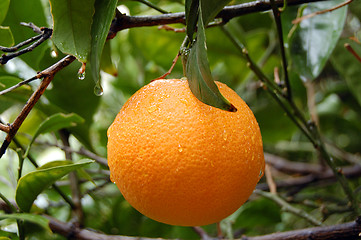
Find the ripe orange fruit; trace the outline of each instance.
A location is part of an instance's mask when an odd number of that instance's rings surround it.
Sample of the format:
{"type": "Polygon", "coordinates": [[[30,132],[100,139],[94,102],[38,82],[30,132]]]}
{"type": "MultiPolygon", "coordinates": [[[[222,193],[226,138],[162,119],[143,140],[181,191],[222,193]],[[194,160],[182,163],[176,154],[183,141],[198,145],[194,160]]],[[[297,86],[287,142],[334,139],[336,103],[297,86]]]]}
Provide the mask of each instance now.
{"type": "Polygon", "coordinates": [[[127,101],[108,130],[108,162],[111,174],[111,179],[118,187],[126,200],[137,210],[152,219],[168,224],[186,226],[194,226],[205,225],[217,222],[231,214],[236,210],[248,199],[262,175],[264,170],[264,159],[262,141],[258,124],[252,112],[243,100],[232,90],[224,84],[217,82],[220,92],[237,108],[237,112],[230,112],[206,105],[197,99],[191,92],[187,80],[157,80],[143,87],[127,101]]]}

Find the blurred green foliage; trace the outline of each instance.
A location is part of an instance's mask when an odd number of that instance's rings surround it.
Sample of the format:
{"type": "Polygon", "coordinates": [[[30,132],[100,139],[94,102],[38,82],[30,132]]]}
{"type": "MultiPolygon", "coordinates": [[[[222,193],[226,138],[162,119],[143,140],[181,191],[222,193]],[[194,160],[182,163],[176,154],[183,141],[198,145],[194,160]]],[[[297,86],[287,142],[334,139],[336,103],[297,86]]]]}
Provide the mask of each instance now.
{"type": "MultiPolygon", "coordinates": [[[[34,143],[27,159],[21,158],[40,124],[55,113],[75,113],[84,119],[84,123],[67,129],[70,134],[70,146],[77,151],[83,147],[94,152],[101,157],[106,158],[107,129],[126,100],[142,86],[165,73],[170,67],[186,34],[152,27],[143,27],[123,30],[107,43],[101,60],[103,96],[94,95],[95,81],[88,66],[84,80],[78,80],[79,62],[75,62],[59,72],[16,136],[17,144],[12,143],[11,147],[0,161],[0,192],[8,199],[15,200],[19,163],[24,160],[23,175],[35,170],[28,160],[33,159],[40,165],[57,160],[66,160],[65,153],[58,148],[62,144],[59,132],[41,134],[34,143]]],[[[296,16],[299,9],[307,6],[287,7],[281,15],[288,60],[289,77],[295,103],[306,117],[310,119],[312,103],[310,99],[314,97],[314,111],[317,115],[323,139],[333,151],[335,160],[340,166],[349,164],[343,156],[350,155],[359,160],[361,145],[361,64],[343,45],[348,44],[361,56],[361,44],[351,38],[360,36],[361,26],[360,4],[354,1],[349,8],[318,16],[312,20],[319,28],[322,38],[317,40],[313,35],[307,35],[312,29],[303,23],[297,28],[291,22],[296,16]],[[340,29],[340,36],[332,31],[329,26],[323,28],[317,21],[335,17],[338,13],[341,20],[335,23],[340,29]],[[314,65],[304,62],[304,56],[311,56],[321,69],[313,71],[314,65]],[[326,43],[331,43],[326,54],[318,54],[312,49],[324,49],[326,43]],[[312,48],[305,48],[305,38],[312,48]]],[[[259,123],[263,138],[265,151],[284,157],[293,162],[318,163],[318,155],[297,126],[287,117],[284,111],[264,89],[237,49],[218,26],[206,30],[209,63],[214,79],[226,83],[242,97],[252,109],[259,123]]],[[[126,202],[114,184],[110,183],[107,167],[95,163],[85,168],[97,186],[85,179],[80,186],[83,195],[84,227],[110,234],[151,237],[190,239],[200,238],[192,228],[172,226],[156,222],[140,214],[126,202]]],[[[232,35],[245,45],[251,58],[257,63],[268,78],[273,79],[277,68],[281,81],[284,77],[275,22],[271,12],[261,12],[236,17],[226,24],[232,35]]],[[[233,215],[224,220],[223,233],[231,230],[234,236],[263,234],[309,227],[311,224],[297,216],[285,212],[273,201],[255,195],[233,215]]],[[[318,185],[284,189],[278,193],[297,207],[329,225],[352,220],[352,213],[347,208],[347,202],[337,182],[318,185]]],[[[0,24],[10,28],[15,44],[34,36],[32,29],[20,25],[20,22],[32,22],[38,26],[52,27],[52,19],[48,2],[44,0],[11,0],[8,9],[5,5],[10,1],[0,2],[0,24]]],[[[47,41],[33,51],[0,66],[0,91],[8,88],[57,62],[64,56],[51,41],[47,41]]],[[[3,122],[12,122],[41,80],[36,81],[0,96],[0,117],[3,122]]],[[[71,221],[71,209],[54,189],[48,189],[38,196],[31,213],[45,213],[64,221],[71,221]]],[[[128,15],[158,15],[157,11],[137,1],[121,0],[117,9],[128,15]]],[[[31,223],[26,223],[24,227],[29,239],[65,239],[31,223]]],[[[152,0],[155,5],[169,12],[184,12],[184,1],[152,0]]],[[[16,238],[17,225],[13,219],[0,220],[0,237],[16,238]]],[[[70,197],[69,177],[58,180],[60,190],[70,197]]],[[[182,61],[178,61],[169,78],[183,78],[182,61]]],[[[217,225],[201,227],[211,236],[217,236],[217,225]]],[[[317,9],[334,6],[341,1],[327,1],[326,6],[319,2],[317,9]]],[[[275,180],[283,180],[287,176],[274,171],[275,180]]],[[[355,188],[361,185],[360,179],[352,179],[351,184],[355,188]]],[[[85,157],[80,154],[73,154],[74,161],[85,157]]],[[[173,28],[185,28],[180,24],[174,24],[173,28]]],[[[5,133],[0,132],[1,141],[6,137],[5,133]]],[[[247,2],[234,0],[231,4],[247,2]]],[[[355,192],[360,199],[359,189],[355,192]]]]}

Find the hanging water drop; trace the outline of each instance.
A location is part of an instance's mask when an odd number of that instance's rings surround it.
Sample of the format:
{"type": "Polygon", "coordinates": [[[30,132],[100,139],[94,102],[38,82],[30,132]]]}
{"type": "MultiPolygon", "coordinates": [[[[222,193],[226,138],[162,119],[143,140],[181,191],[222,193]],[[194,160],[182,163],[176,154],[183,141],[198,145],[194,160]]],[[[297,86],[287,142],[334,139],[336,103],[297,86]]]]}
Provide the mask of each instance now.
{"type": "Polygon", "coordinates": [[[85,78],[85,72],[80,73],[82,72],[78,72],[78,79],[80,80],[84,80],[85,78]]]}
{"type": "Polygon", "coordinates": [[[99,83],[98,82],[94,88],[94,94],[97,96],[102,96],[104,92],[103,93],[103,89],[99,83]]]}
{"type": "Polygon", "coordinates": [[[58,53],[54,50],[53,49],[50,53],[50,55],[53,59],[54,58],[58,57],[58,53]]]}
{"type": "Polygon", "coordinates": [[[79,69],[78,72],[78,78],[79,80],[83,80],[85,79],[85,75],[86,63],[82,63],[82,65],[79,69]]]}

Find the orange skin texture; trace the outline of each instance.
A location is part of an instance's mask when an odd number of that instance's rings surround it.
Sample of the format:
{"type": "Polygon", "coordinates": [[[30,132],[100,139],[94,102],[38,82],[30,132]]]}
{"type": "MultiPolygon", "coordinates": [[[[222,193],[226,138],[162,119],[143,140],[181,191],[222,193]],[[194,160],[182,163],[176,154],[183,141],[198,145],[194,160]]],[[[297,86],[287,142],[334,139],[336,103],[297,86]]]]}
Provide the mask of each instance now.
{"type": "Polygon", "coordinates": [[[263,174],[265,165],[261,134],[258,124],[252,112],[243,100],[231,89],[224,84],[216,82],[221,93],[237,108],[237,112],[230,112],[206,105],[197,99],[191,92],[186,80],[171,79],[154,81],[137,91],[124,105],[108,130],[108,162],[111,174],[111,179],[118,187],[126,200],[136,209],[143,214],[157,221],[173,225],[188,226],[199,226],[218,222],[238,209],[249,197],[263,174]]]}

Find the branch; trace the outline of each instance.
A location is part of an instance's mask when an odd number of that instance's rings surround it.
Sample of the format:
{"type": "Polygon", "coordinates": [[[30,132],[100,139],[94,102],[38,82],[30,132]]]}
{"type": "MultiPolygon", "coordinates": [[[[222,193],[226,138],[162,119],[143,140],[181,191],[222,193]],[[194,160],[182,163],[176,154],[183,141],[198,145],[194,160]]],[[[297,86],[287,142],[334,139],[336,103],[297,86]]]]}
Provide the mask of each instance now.
{"type": "Polygon", "coordinates": [[[359,217],[356,221],[337,225],[322,227],[309,228],[305,229],[271,234],[262,236],[250,237],[242,237],[241,240],[302,240],[340,240],[338,239],[347,240],[351,240],[358,239],[360,235],[361,229],[361,220],[359,217]]]}
{"type": "Polygon", "coordinates": [[[257,189],[254,192],[257,194],[269,199],[273,201],[279,205],[282,209],[284,211],[286,211],[294,214],[302,218],[303,218],[312,224],[317,226],[321,226],[322,224],[322,222],[316,219],[312,216],[307,213],[300,208],[296,208],[294,207],[279,196],[278,195],[273,193],[267,192],[257,189]]]}
{"type": "Polygon", "coordinates": [[[0,158],[2,157],[18,130],[30,112],[42,95],[54,77],[56,73],[62,69],[67,66],[75,60],[75,57],[68,55],[61,60],[45,70],[37,74],[37,78],[44,78],[37,90],[32,94],[28,101],[25,105],[22,110],[13,123],[9,125],[9,131],[0,149],[0,158]]]}
{"type": "MultiPolygon", "coordinates": [[[[52,36],[52,34],[53,30],[49,28],[40,28],[40,29],[42,33],[39,35],[31,38],[11,48],[7,48],[1,47],[0,50],[4,52],[12,52],[8,54],[3,54],[0,58],[0,63],[1,65],[5,64],[10,60],[26,53],[32,51],[41,44],[52,36]],[[32,42],[37,41],[35,42],[29,46],[21,50],[17,51],[19,48],[24,46],[32,42]]],[[[30,23],[26,26],[32,27],[34,31],[38,32],[37,31],[37,27],[30,23]]]]}
{"type": "MultiPolygon", "coordinates": [[[[116,33],[122,30],[136,27],[157,26],[162,25],[173,24],[178,23],[185,24],[185,12],[172,13],[152,16],[127,16],[118,12],[111,25],[110,30],[108,34],[108,39],[111,39],[115,37],[116,33]]],[[[272,9],[271,2],[258,0],[256,1],[230,6],[226,6],[215,18],[222,18],[226,22],[236,17],[252,13],[267,11],[272,9]]],[[[327,0],[287,0],[287,5],[292,6],[307,3],[313,2],[326,1],[327,0]]],[[[284,0],[275,0],[275,5],[278,7],[282,7],[284,3],[284,0]]]]}
{"type": "MultiPolygon", "coordinates": [[[[341,239],[345,240],[352,239],[357,239],[361,230],[361,220],[357,219],[356,221],[330,226],[310,228],[279,233],[253,237],[248,237],[244,236],[239,240],[307,240],[311,239],[316,240],[334,240],[341,239]]],[[[53,232],[57,233],[69,238],[81,240],[94,240],[98,239],[107,240],[139,240],[139,237],[133,237],[114,235],[108,235],[101,233],[85,229],[75,227],[70,223],[66,223],[49,216],[45,216],[49,219],[49,225],[53,232]]],[[[154,238],[140,238],[143,240],[154,240],[154,238]]]]}
{"type": "MultiPolygon", "coordinates": [[[[285,180],[277,181],[276,182],[277,189],[294,188],[302,188],[306,186],[309,186],[311,183],[328,181],[333,182],[337,180],[332,170],[328,169],[327,171],[321,172],[323,171],[313,174],[311,174],[300,177],[295,177],[289,178],[285,180]]],[[[361,166],[357,165],[353,165],[355,166],[351,166],[345,167],[341,169],[340,170],[346,178],[351,178],[360,177],[361,175],[361,166]]],[[[257,189],[264,190],[269,190],[269,186],[265,183],[262,183],[257,185],[257,189]]]]}

